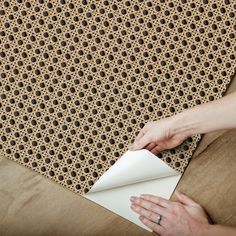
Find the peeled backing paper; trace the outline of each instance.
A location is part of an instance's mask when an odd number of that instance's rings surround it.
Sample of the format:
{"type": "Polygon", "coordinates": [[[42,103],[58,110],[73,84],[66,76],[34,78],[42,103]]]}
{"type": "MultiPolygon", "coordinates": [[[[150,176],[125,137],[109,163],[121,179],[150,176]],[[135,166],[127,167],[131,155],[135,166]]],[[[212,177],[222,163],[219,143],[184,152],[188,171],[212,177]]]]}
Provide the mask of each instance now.
{"type": "Polygon", "coordinates": [[[150,230],[138,219],[138,215],[130,209],[130,196],[140,196],[138,195],[145,193],[156,195],[169,199],[181,176],[179,173],[171,168],[165,163],[147,150],[143,149],[138,151],[126,151],[119,160],[106,172],[101,177],[94,185],[88,193],[83,196],[90,200],[91,200],[104,207],[127,219],[145,229],[150,230]]]}

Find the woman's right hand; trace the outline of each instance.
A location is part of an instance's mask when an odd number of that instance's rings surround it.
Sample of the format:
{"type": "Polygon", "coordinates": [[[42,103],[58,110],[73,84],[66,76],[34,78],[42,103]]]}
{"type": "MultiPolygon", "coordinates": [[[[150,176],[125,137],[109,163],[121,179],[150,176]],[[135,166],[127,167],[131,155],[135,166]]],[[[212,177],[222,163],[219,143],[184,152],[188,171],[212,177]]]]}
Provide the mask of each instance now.
{"type": "Polygon", "coordinates": [[[133,143],[127,148],[132,151],[133,151],[145,148],[154,154],[156,154],[164,150],[173,148],[181,144],[185,139],[189,137],[183,130],[183,132],[179,130],[175,130],[175,116],[171,117],[169,117],[164,119],[148,123],[143,127],[133,143]]]}
{"type": "Polygon", "coordinates": [[[187,138],[192,135],[197,134],[201,134],[219,130],[236,128],[236,92],[235,92],[220,99],[196,106],[188,109],[171,117],[156,121],[147,123],[137,136],[133,144],[129,146],[129,150],[137,150],[145,148],[155,154],[159,152],[164,150],[173,148],[179,145],[187,138]]]}

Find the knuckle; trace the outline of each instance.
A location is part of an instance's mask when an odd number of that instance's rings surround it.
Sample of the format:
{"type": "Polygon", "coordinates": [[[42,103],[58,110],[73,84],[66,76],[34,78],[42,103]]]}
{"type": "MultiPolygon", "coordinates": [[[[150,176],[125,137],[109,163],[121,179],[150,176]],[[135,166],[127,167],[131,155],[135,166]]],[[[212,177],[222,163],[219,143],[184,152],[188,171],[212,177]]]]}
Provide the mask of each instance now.
{"type": "Polygon", "coordinates": [[[147,224],[148,223],[149,223],[148,219],[146,217],[145,219],[144,217],[143,222],[147,224]]]}
{"type": "Polygon", "coordinates": [[[156,196],[155,197],[155,202],[158,204],[162,203],[161,202],[160,198],[156,196]]]}
{"type": "Polygon", "coordinates": [[[137,198],[135,198],[134,201],[135,204],[138,204],[139,203],[139,199],[137,198]]]}
{"type": "Polygon", "coordinates": [[[177,210],[181,208],[182,208],[182,204],[178,202],[174,202],[173,204],[173,208],[177,210]]]}
{"type": "Polygon", "coordinates": [[[136,205],[135,210],[137,213],[141,213],[142,209],[138,206],[137,207],[136,205]]]}
{"type": "Polygon", "coordinates": [[[152,212],[148,212],[147,217],[150,219],[154,219],[154,214],[152,212]]]}
{"type": "Polygon", "coordinates": [[[151,209],[156,209],[157,207],[157,205],[153,203],[149,203],[148,205],[150,206],[147,206],[151,209]]]}
{"type": "Polygon", "coordinates": [[[153,211],[154,212],[158,212],[160,209],[160,207],[155,203],[151,203],[151,205],[150,206],[153,211]]]}
{"type": "Polygon", "coordinates": [[[146,194],[145,194],[144,198],[149,201],[150,201],[150,195],[146,194]]]}
{"type": "Polygon", "coordinates": [[[136,204],[141,205],[142,205],[142,203],[143,201],[139,198],[136,199],[136,204]]]}
{"type": "Polygon", "coordinates": [[[138,199],[138,204],[143,207],[147,206],[146,205],[146,201],[142,199],[138,199]]]}
{"type": "Polygon", "coordinates": [[[141,209],[140,207],[139,212],[141,215],[145,215],[145,211],[142,207],[141,209]]]}

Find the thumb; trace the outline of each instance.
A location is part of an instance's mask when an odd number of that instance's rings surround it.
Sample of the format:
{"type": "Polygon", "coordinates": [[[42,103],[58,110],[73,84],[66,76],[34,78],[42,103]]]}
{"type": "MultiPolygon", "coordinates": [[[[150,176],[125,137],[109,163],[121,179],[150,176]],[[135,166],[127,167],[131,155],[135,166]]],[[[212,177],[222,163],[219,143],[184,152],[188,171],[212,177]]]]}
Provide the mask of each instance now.
{"type": "Polygon", "coordinates": [[[177,190],[176,189],[175,194],[176,198],[182,203],[186,205],[193,206],[198,206],[200,205],[191,199],[191,198],[177,190]]]}
{"type": "Polygon", "coordinates": [[[129,150],[133,151],[138,150],[143,148],[148,144],[151,142],[151,137],[149,135],[145,134],[145,135],[137,140],[131,145],[129,146],[129,150]]]}

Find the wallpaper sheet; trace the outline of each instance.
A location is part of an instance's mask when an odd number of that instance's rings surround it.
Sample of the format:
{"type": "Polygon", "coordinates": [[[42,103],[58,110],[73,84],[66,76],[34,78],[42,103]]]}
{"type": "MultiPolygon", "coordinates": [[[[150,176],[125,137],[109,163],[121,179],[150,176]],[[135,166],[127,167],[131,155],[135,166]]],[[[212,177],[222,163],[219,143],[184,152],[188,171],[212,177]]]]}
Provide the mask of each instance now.
{"type": "MultiPolygon", "coordinates": [[[[171,116],[191,107],[217,99],[222,97],[235,71],[236,34],[236,1],[199,1],[175,0],[145,1],[141,0],[123,1],[67,1],[63,0],[53,1],[44,0],[32,1],[0,1],[0,154],[44,175],[71,190],[80,194],[88,193],[96,181],[127,151],[127,147],[134,139],[142,127],[148,122],[171,116]]],[[[179,174],[183,173],[200,139],[199,134],[188,139],[179,147],[160,153],[157,157],[179,174]]]]}

